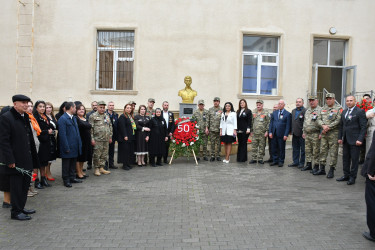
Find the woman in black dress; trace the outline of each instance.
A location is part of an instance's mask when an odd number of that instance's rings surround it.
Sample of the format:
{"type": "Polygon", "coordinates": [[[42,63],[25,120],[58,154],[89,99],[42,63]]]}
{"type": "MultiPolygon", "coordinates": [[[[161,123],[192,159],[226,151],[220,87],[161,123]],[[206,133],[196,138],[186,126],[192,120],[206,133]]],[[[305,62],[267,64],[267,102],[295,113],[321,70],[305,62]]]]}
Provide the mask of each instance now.
{"type": "Polygon", "coordinates": [[[252,125],[252,111],[248,108],[246,100],[242,99],[239,102],[239,107],[236,113],[237,115],[237,131],[238,145],[237,158],[237,162],[246,162],[248,158],[247,155],[247,141],[249,137],[251,131],[252,125]]]}
{"type": "Polygon", "coordinates": [[[79,179],[84,179],[88,177],[88,175],[83,174],[83,167],[84,163],[88,160],[89,154],[91,153],[90,149],[91,137],[91,130],[92,126],[86,118],[85,119],[86,111],[84,105],[80,104],[76,106],[77,121],[79,130],[82,143],[82,148],[81,155],[79,155],[77,160],[76,167],[76,177],[79,179]]]}
{"type": "MultiPolygon", "coordinates": [[[[46,102],[46,109],[45,113],[48,118],[49,118],[50,123],[54,128],[55,134],[56,136],[57,126],[57,120],[54,115],[53,111],[53,107],[52,103],[48,102],[46,102]]],[[[51,181],[55,181],[55,178],[53,178],[51,172],[50,168],[52,163],[52,161],[49,161],[47,166],[46,168],[46,172],[45,177],[46,175],[47,180],[51,181]]],[[[54,148],[56,149],[56,137],[52,138],[50,139],[52,139],[55,146],[54,148]]],[[[55,154],[57,157],[57,152],[55,154]]]]}
{"type": "Polygon", "coordinates": [[[155,117],[152,118],[150,122],[150,126],[149,147],[149,151],[150,163],[152,167],[161,166],[162,166],[161,159],[164,154],[166,149],[165,145],[165,141],[169,140],[168,139],[168,133],[166,125],[166,122],[161,114],[161,110],[162,109],[158,108],[155,111],[155,117]],[[157,161],[155,165],[155,157],[157,157],[157,161]]]}
{"type": "Polygon", "coordinates": [[[52,186],[48,182],[46,178],[45,173],[46,166],[48,166],[48,162],[56,159],[56,148],[55,133],[55,129],[50,122],[49,118],[45,115],[45,108],[46,106],[44,101],[37,101],[34,106],[33,114],[39,125],[41,132],[38,138],[40,143],[39,148],[38,154],[40,165],[41,166],[39,170],[41,178],[39,183],[38,177],[35,181],[35,187],[39,189],[44,186],[48,187],[52,186]]]}
{"type": "Polygon", "coordinates": [[[132,157],[134,154],[134,149],[135,137],[136,125],[131,115],[132,111],[132,104],[126,104],[124,108],[123,114],[119,117],[117,129],[118,129],[118,163],[123,163],[123,170],[129,170],[133,167],[129,166],[132,162],[132,157]]]}
{"type": "Polygon", "coordinates": [[[148,148],[149,132],[150,130],[149,125],[150,121],[150,117],[145,115],[146,113],[146,106],[144,105],[140,105],[138,112],[139,115],[136,115],[134,119],[136,124],[137,129],[136,132],[136,146],[135,153],[137,156],[137,163],[139,167],[144,166],[145,166],[145,162],[144,158],[148,153],[148,148]]]}

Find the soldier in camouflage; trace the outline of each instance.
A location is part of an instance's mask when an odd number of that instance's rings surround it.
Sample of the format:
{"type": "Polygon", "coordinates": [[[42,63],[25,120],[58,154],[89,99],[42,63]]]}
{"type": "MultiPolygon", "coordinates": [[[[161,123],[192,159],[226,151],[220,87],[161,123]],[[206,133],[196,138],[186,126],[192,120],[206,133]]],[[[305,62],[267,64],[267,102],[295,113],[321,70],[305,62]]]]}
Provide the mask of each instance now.
{"type": "Polygon", "coordinates": [[[146,116],[149,116],[150,118],[150,119],[155,116],[155,109],[153,108],[155,103],[155,99],[153,98],[149,98],[148,101],[148,106],[146,110],[146,116]]]}
{"type": "Polygon", "coordinates": [[[98,104],[98,108],[96,112],[89,116],[89,121],[92,126],[91,132],[91,136],[92,140],[91,143],[94,148],[93,153],[93,164],[95,168],[94,175],[99,176],[102,174],[110,174],[110,171],[104,170],[105,163],[108,159],[108,155],[109,143],[112,143],[112,126],[109,115],[105,111],[105,107],[106,105],[104,101],[100,101],[98,104]]]}
{"type": "Polygon", "coordinates": [[[215,156],[217,161],[221,161],[220,154],[221,150],[220,133],[220,122],[222,111],[223,113],[222,107],[220,107],[220,98],[215,96],[214,101],[214,106],[209,109],[208,114],[209,112],[208,127],[210,140],[211,148],[211,157],[210,162],[215,161],[215,156]]]}
{"type": "Polygon", "coordinates": [[[302,136],[305,140],[305,152],[306,166],[300,170],[302,171],[313,170],[309,172],[313,173],[313,174],[319,170],[319,162],[320,142],[321,134],[320,136],[321,128],[318,122],[321,112],[321,108],[318,104],[317,95],[309,95],[308,99],[310,106],[305,113],[305,117],[303,125],[303,134],[302,136]],[[314,160],[314,168],[312,168],[312,163],[314,160]]]}
{"type": "Polygon", "coordinates": [[[321,141],[320,156],[320,169],[313,175],[326,175],[325,169],[327,158],[328,152],[330,156],[330,164],[329,162],[330,169],[328,173],[327,178],[333,178],[334,176],[335,167],[337,163],[339,145],[337,140],[338,136],[340,123],[341,119],[342,107],[335,103],[335,93],[327,93],[326,98],[326,105],[322,108],[318,122],[322,129],[321,141]]]}
{"type": "Polygon", "coordinates": [[[252,111],[253,116],[252,123],[253,131],[251,132],[252,140],[252,160],[248,163],[252,164],[257,162],[261,164],[264,164],[263,158],[265,154],[266,140],[268,136],[268,133],[270,121],[269,111],[263,109],[263,104],[264,104],[263,100],[257,100],[256,103],[257,108],[252,111]]]}
{"type": "MultiPolygon", "coordinates": [[[[204,105],[204,100],[199,100],[198,103],[198,108],[194,113],[192,117],[192,118],[197,120],[197,124],[199,127],[199,135],[202,140],[203,151],[202,152],[202,156],[205,161],[208,161],[208,154],[207,150],[208,138],[208,132],[209,134],[208,127],[208,110],[204,109],[205,103],[204,105]]],[[[199,160],[199,156],[197,159],[199,160]]]]}

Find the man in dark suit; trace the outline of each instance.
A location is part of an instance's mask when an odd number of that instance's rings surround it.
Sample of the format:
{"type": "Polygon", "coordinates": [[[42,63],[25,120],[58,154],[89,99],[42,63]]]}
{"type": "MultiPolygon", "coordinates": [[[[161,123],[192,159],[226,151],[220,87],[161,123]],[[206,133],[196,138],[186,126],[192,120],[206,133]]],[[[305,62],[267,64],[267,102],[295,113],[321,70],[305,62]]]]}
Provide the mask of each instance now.
{"type": "MultiPolygon", "coordinates": [[[[89,147],[90,151],[88,155],[87,168],[88,169],[92,169],[92,157],[93,151],[93,147],[90,143],[89,147]]],[[[97,107],[98,107],[97,101],[93,101],[91,104],[92,110],[86,114],[86,119],[89,120],[90,115],[96,112],[97,111],[97,107]]]]}
{"type": "Polygon", "coordinates": [[[165,153],[163,157],[164,159],[164,163],[168,163],[167,159],[168,155],[169,147],[170,143],[170,139],[174,131],[175,126],[174,119],[174,115],[172,112],[168,111],[169,107],[169,103],[166,101],[164,101],[162,105],[163,109],[162,115],[163,117],[166,122],[168,133],[168,141],[165,142],[166,148],[165,153]]]}
{"type": "Polygon", "coordinates": [[[273,161],[270,165],[272,166],[277,165],[282,168],[284,163],[285,157],[285,149],[286,141],[288,137],[291,127],[291,115],[288,111],[284,109],[285,105],[285,101],[281,99],[278,103],[279,110],[277,110],[272,113],[271,118],[269,129],[269,136],[272,140],[272,157],[273,161]]]}
{"type": "MultiPolygon", "coordinates": [[[[112,141],[109,145],[108,158],[108,162],[106,162],[105,168],[107,171],[109,167],[111,169],[115,169],[119,168],[115,166],[114,163],[114,154],[115,142],[117,141],[118,137],[117,129],[117,125],[119,117],[117,113],[114,110],[114,103],[115,102],[111,101],[109,102],[108,103],[108,108],[106,111],[106,112],[108,115],[112,124],[113,133],[112,136],[112,141]]],[[[134,153],[132,157],[135,156],[134,153]]]]}
{"type": "Polygon", "coordinates": [[[360,147],[363,143],[366,131],[366,127],[367,123],[365,112],[361,109],[355,106],[356,105],[356,101],[354,96],[346,96],[346,104],[347,108],[343,112],[341,118],[339,133],[338,138],[338,143],[343,145],[343,168],[344,174],[341,178],[335,179],[338,181],[347,181],[347,185],[353,185],[357,176],[360,147]]]}
{"type": "MultiPolygon", "coordinates": [[[[367,239],[371,241],[375,241],[375,135],[373,135],[371,145],[366,157],[361,173],[366,179],[366,183],[365,196],[367,211],[367,224],[370,232],[365,232],[361,235],[367,239]]],[[[367,143],[371,143],[368,140],[367,143]]]]}
{"type": "Polygon", "coordinates": [[[81,183],[82,181],[76,178],[75,170],[77,158],[81,152],[81,140],[77,122],[76,117],[72,114],[75,114],[76,110],[75,104],[72,102],[68,102],[66,105],[66,113],[63,114],[58,121],[59,131],[60,153],[62,160],[62,176],[64,184],[68,188],[72,187],[71,183],[81,183]]]}
{"type": "Polygon", "coordinates": [[[293,163],[288,165],[288,167],[296,167],[301,168],[304,166],[305,160],[305,141],[303,137],[302,138],[303,130],[302,132],[303,127],[304,119],[306,108],[304,108],[304,100],[301,98],[297,98],[296,101],[296,108],[292,110],[292,125],[291,132],[293,136],[292,138],[293,156],[293,163]]]}
{"type": "Polygon", "coordinates": [[[22,95],[14,95],[12,99],[14,106],[7,112],[0,117],[0,162],[5,165],[0,165],[0,170],[1,174],[8,176],[10,185],[11,207],[11,219],[20,220],[29,220],[32,218],[28,215],[36,212],[32,209],[25,209],[25,205],[27,200],[27,194],[30,185],[31,177],[29,176],[34,168],[39,168],[39,161],[28,114],[26,113],[30,99],[29,97],[22,95]],[[28,171],[29,174],[19,172],[19,170],[28,171]]]}

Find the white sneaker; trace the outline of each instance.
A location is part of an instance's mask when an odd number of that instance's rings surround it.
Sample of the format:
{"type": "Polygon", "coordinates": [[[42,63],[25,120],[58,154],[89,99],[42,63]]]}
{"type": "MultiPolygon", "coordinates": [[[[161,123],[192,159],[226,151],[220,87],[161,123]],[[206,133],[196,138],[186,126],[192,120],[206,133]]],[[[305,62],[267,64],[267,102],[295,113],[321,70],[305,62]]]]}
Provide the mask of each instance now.
{"type": "Polygon", "coordinates": [[[224,158],[223,163],[229,163],[229,160],[225,160],[224,158]]]}

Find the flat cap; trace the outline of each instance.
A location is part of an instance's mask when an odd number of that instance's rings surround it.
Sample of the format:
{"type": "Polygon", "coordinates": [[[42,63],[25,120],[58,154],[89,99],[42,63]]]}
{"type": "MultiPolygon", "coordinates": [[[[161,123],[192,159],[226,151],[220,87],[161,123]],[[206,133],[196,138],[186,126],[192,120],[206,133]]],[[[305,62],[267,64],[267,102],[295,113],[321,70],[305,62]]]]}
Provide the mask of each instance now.
{"type": "Polygon", "coordinates": [[[24,95],[20,94],[18,95],[14,95],[12,98],[12,102],[21,101],[30,101],[32,100],[28,97],[24,95]]]}
{"type": "Polygon", "coordinates": [[[204,104],[204,100],[198,100],[198,106],[200,104],[204,104]]]}
{"type": "Polygon", "coordinates": [[[106,103],[104,101],[100,101],[96,103],[99,105],[105,105],[106,107],[106,103]]]}
{"type": "Polygon", "coordinates": [[[317,96],[315,95],[308,95],[308,100],[313,100],[317,99],[317,96]]]}
{"type": "Polygon", "coordinates": [[[255,102],[258,103],[264,104],[264,101],[259,99],[255,102]]]}
{"type": "Polygon", "coordinates": [[[149,97],[148,102],[154,102],[155,104],[155,99],[154,98],[150,98],[149,97]]]}
{"type": "Polygon", "coordinates": [[[326,96],[326,98],[335,98],[335,94],[333,93],[327,93],[326,96]]]}
{"type": "Polygon", "coordinates": [[[218,97],[214,97],[213,101],[220,101],[220,98],[218,97]]]}

